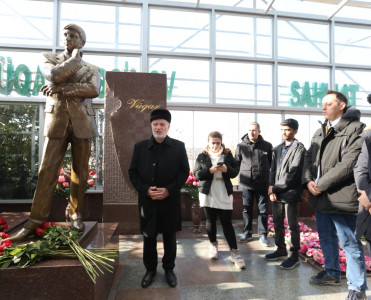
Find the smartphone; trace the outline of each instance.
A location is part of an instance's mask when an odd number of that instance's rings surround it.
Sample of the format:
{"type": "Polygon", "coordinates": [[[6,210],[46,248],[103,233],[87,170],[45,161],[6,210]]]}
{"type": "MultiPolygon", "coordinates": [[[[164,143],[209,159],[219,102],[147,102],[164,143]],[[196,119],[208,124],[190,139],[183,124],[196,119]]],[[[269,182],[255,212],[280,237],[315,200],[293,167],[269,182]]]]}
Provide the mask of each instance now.
{"type": "Polygon", "coordinates": [[[221,162],[218,162],[217,165],[223,165],[225,163],[221,162]]]}

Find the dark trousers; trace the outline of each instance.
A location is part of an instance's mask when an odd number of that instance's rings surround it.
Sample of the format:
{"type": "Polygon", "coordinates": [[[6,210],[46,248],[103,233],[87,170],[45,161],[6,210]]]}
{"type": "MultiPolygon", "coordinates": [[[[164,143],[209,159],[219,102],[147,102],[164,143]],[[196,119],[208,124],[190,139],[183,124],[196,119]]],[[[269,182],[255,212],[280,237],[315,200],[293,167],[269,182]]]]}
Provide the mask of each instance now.
{"type": "MultiPolygon", "coordinates": [[[[171,233],[163,233],[163,239],[164,255],[162,259],[162,266],[164,270],[173,270],[175,266],[176,253],[177,249],[176,244],[176,232],[171,233]]],[[[145,237],[144,235],[143,260],[145,268],[149,271],[153,271],[157,269],[158,262],[157,243],[157,237],[145,237]]]]}
{"type": "Polygon", "coordinates": [[[248,232],[252,233],[253,210],[254,204],[254,199],[257,198],[258,212],[258,231],[259,235],[267,235],[268,211],[268,193],[267,189],[259,190],[254,190],[243,188],[242,191],[243,205],[244,233],[248,232]]]}
{"type": "Polygon", "coordinates": [[[291,256],[292,258],[297,259],[299,258],[300,242],[300,227],[298,221],[298,203],[283,203],[275,201],[272,204],[273,219],[275,230],[275,242],[277,249],[280,253],[286,253],[287,252],[285,240],[285,234],[284,219],[285,215],[286,215],[291,236],[290,246],[291,256]]]}
{"type": "Polygon", "coordinates": [[[216,242],[216,238],[217,232],[216,226],[217,216],[219,216],[220,223],[221,223],[224,235],[231,250],[232,249],[237,249],[237,245],[235,233],[234,228],[232,224],[232,210],[226,210],[207,207],[204,207],[204,211],[207,219],[206,222],[206,229],[210,242],[212,243],[216,242]]]}

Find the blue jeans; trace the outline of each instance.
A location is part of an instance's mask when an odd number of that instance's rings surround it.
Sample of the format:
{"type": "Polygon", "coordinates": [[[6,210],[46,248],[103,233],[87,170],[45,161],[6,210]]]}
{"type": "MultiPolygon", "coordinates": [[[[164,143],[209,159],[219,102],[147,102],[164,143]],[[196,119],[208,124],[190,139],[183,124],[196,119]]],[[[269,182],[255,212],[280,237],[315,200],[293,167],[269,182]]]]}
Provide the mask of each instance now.
{"type": "Polygon", "coordinates": [[[322,213],[317,211],[315,212],[316,220],[316,224],[319,236],[321,247],[325,260],[325,271],[331,276],[336,279],[340,279],[341,275],[339,260],[339,241],[346,254],[347,265],[346,274],[348,282],[348,288],[362,292],[363,292],[367,289],[366,274],[366,269],[363,245],[355,236],[354,231],[355,231],[356,217],[355,215],[328,213],[322,213]]]}

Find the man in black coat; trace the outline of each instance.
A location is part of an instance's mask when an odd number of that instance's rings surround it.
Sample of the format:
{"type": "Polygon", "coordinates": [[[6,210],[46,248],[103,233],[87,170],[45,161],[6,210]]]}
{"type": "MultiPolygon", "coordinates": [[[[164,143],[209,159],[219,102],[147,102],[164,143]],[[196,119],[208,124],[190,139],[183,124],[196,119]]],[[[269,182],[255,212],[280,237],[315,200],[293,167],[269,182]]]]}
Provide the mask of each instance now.
{"type": "Polygon", "coordinates": [[[294,119],[286,119],[281,124],[282,137],[284,142],[275,147],[273,151],[271,170],[269,178],[269,186],[268,191],[269,197],[272,202],[272,208],[275,231],[275,243],[277,247],[276,251],[265,256],[266,260],[276,260],[285,258],[280,267],[284,269],[292,269],[299,264],[300,236],[300,227],[298,221],[298,206],[302,196],[302,190],[301,179],[304,156],[306,150],[303,144],[298,141],[295,137],[298,131],[299,123],[294,119]],[[291,236],[290,255],[287,259],[287,250],[285,240],[285,233],[284,220],[285,214],[287,219],[291,236]]]}
{"type": "Polygon", "coordinates": [[[260,237],[260,241],[263,246],[269,247],[267,236],[268,210],[268,183],[272,153],[272,144],[264,140],[260,133],[261,133],[259,124],[256,122],[251,122],[248,127],[248,133],[242,137],[242,142],[237,147],[235,153],[235,158],[239,166],[240,172],[240,185],[242,186],[243,208],[243,215],[244,223],[243,234],[240,238],[239,242],[246,242],[252,239],[252,224],[254,199],[256,199],[258,207],[258,232],[260,237]]]}
{"type": "Polygon", "coordinates": [[[148,140],[141,141],[135,145],[131,162],[129,169],[129,176],[133,185],[138,192],[138,202],[140,218],[140,229],[144,239],[143,256],[143,261],[147,271],[142,280],[142,287],[146,288],[151,285],[156,272],[158,262],[157,247],[157,234],[161,232],[163,236],[164,254],[162,261],[166,279],[169,285],[174,288],[177,284],[177,278],[173,271],[175,266],[176,250],[176,231],[181,231],[181,216],[180,189],[185,182],[189,175],[189,164],[184,143],[166,136],[170,127],[171,115],[168,110],[158,109],[152,112],[150,117],[152,132],[152,137],[148,140]]]}

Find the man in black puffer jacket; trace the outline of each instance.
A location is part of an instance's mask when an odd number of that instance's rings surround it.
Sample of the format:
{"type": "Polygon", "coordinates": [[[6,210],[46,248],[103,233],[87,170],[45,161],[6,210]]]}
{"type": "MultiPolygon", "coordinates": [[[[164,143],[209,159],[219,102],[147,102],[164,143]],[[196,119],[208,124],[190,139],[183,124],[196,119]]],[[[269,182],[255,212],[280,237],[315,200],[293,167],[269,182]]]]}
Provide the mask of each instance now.
{"type": "Polygon", "coordinates": [[[267,232],[268,214],[268,191],[269,175],[272,156],[272,144],[264,140],[260,133],[260,126],[256,121],[249,124],[247,135],[242,136],[242,142],[237,147],[235,153],[235,157],[240,169],[240,185],[242,186],[244,227],[240,242],[246,242],[252,239],[252,225],[254,198],[256,198],[258,203],[258,231],[262,245],[268,246],[267,232]]]}
{"type": "Polygon", "coordinates": [[[339,261],[339,241],[346,254],[349,295],[347,299],[366,299],[365,292],[367,288],[364,251],[362,243],[354,235],[358,208],[357,193],[353,170],[362,147],[362,139],[360,135],[365,125],[360,122],[360,111],[352,107],[347,107],[347,98],[342,93],[335,91],[328,91],[322,102],[322,109],[325,121],[321,128],[317,130],[312,139],[311,145],[304,158],[304,164],[302,182],[309,190],[309,203],[315,209],[316,223],[321,247],[325,260],[325,270],[310,279],[310,283],[322,285],[340,285],[341,273],[339,261]]]}

